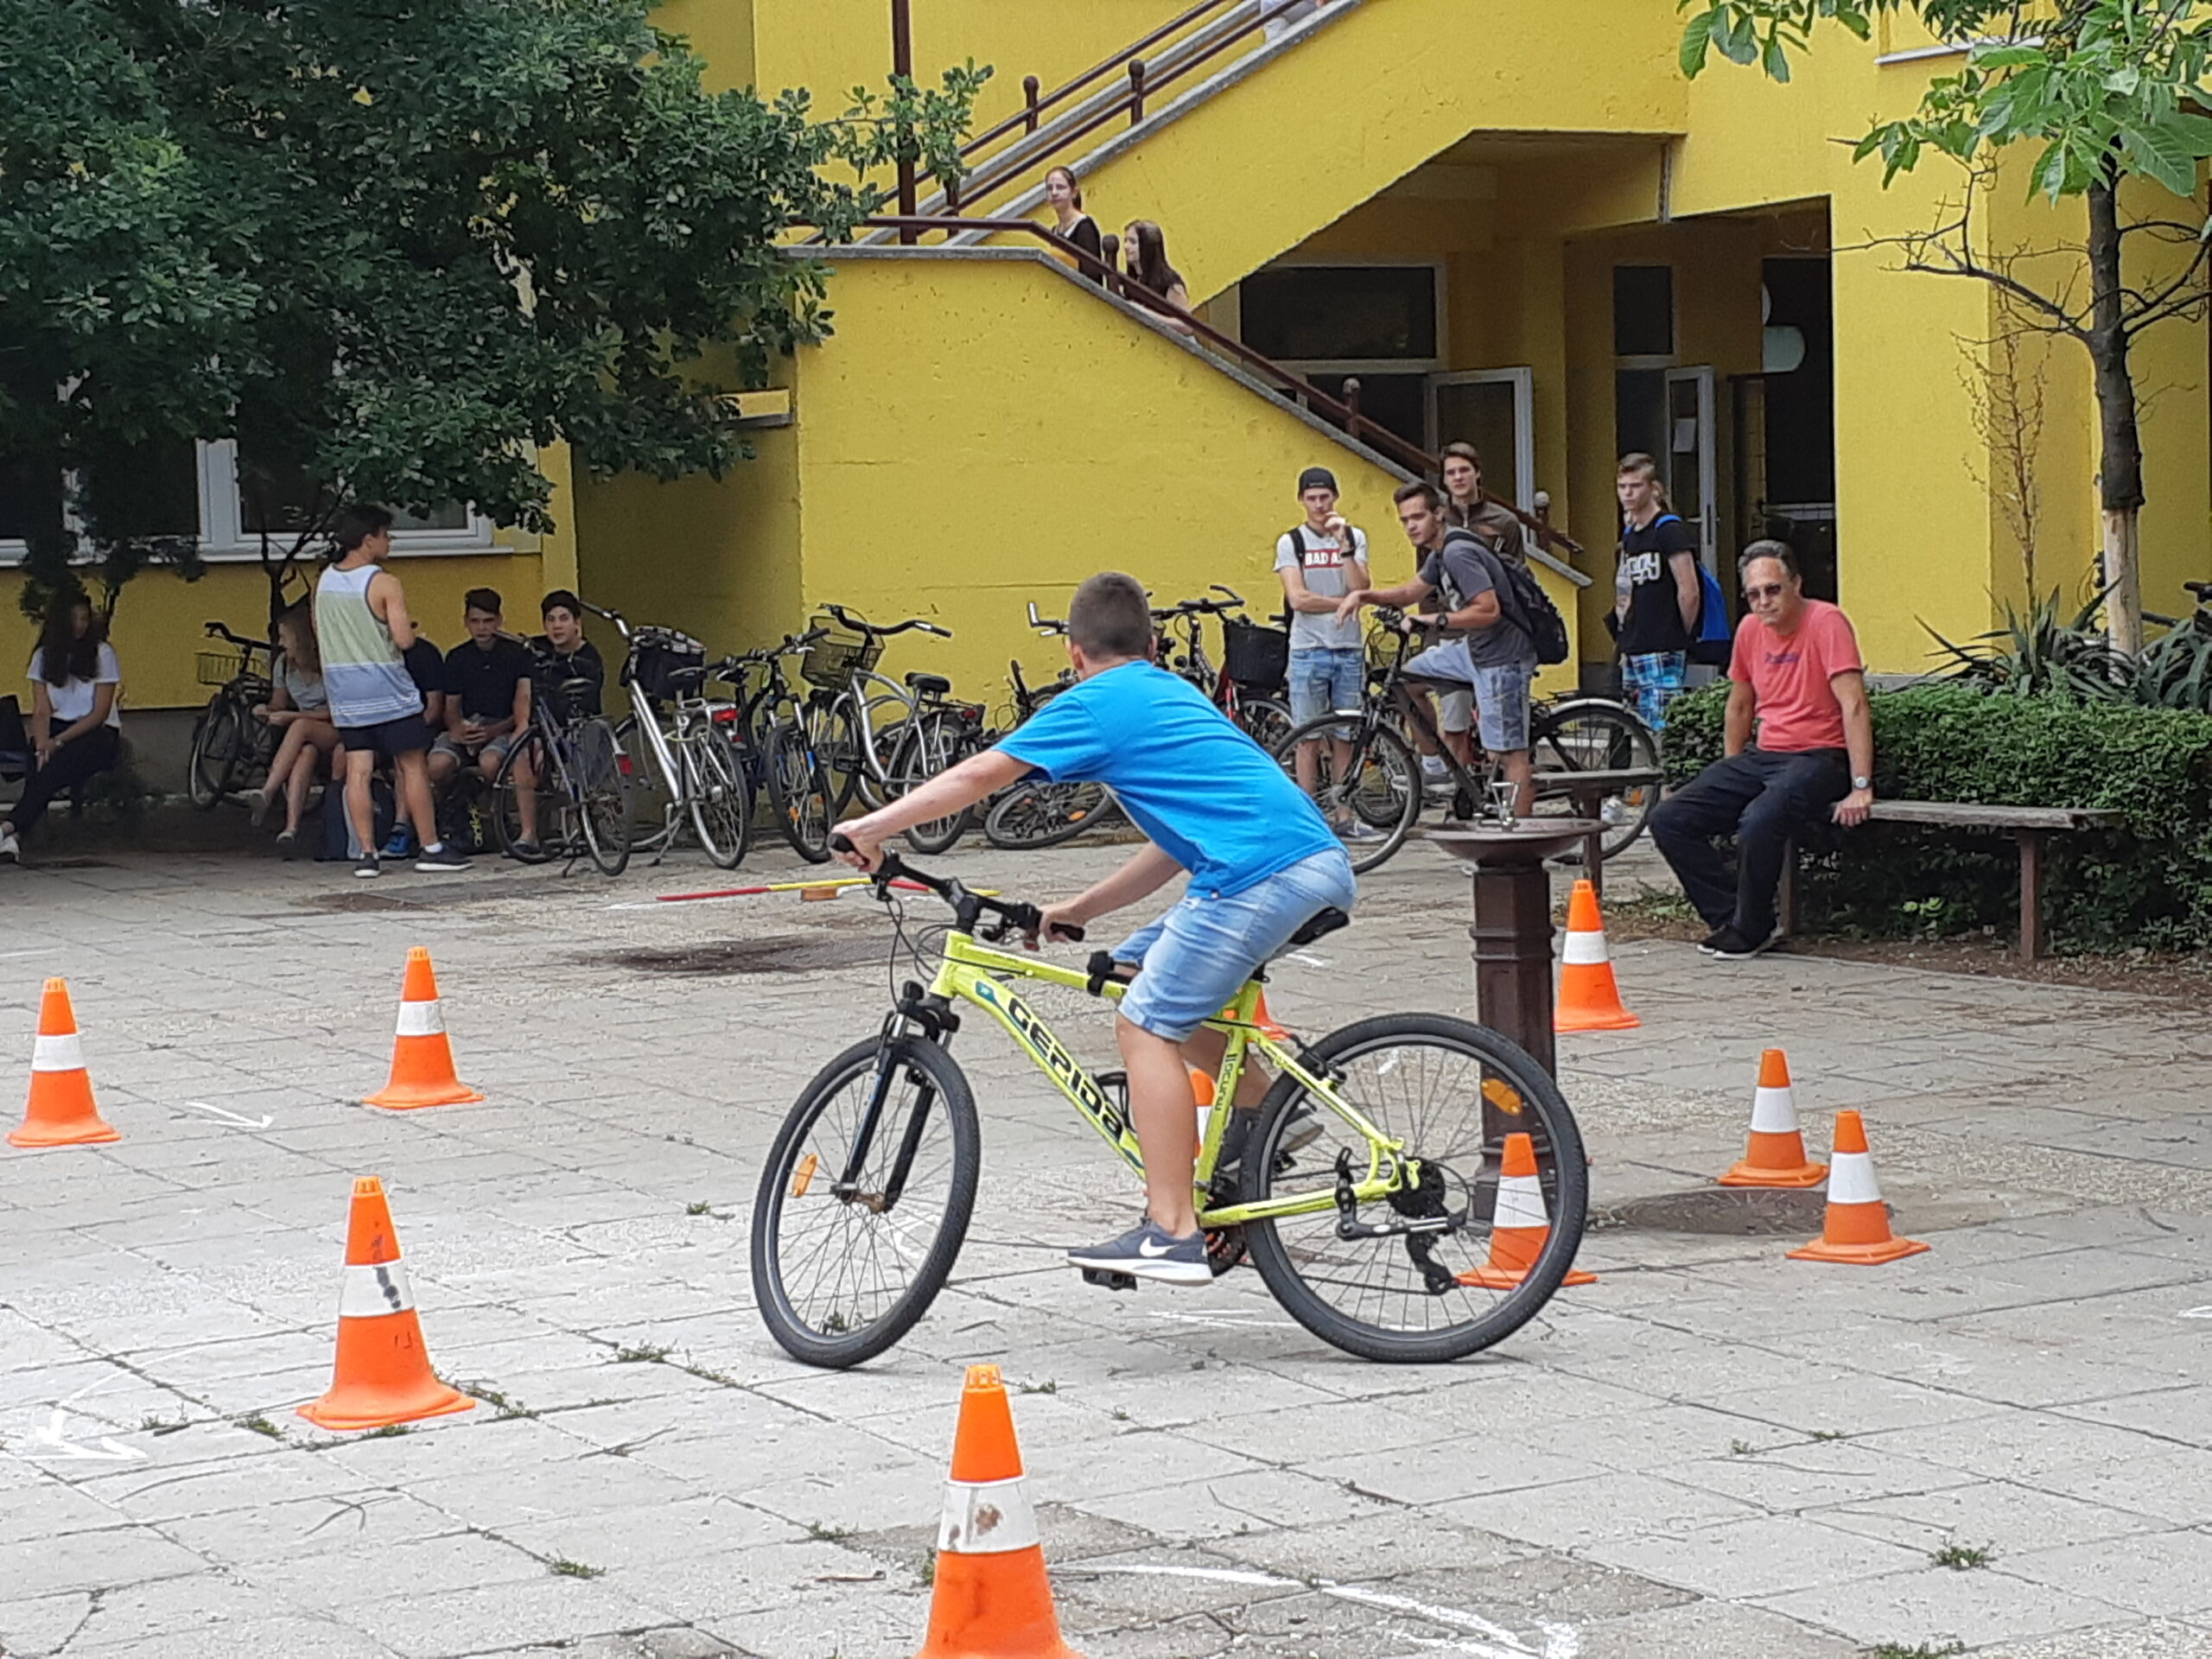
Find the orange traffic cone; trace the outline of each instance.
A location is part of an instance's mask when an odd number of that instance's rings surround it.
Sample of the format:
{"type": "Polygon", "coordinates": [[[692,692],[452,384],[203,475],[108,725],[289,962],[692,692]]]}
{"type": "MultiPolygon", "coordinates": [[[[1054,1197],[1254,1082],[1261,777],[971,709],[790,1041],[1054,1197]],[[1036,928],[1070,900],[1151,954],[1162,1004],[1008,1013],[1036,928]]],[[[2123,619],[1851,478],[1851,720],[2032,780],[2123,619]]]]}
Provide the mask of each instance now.
{"type": "Polygon", "coordinates": [[[1272,1039],[1279,1043],[1287,1043],[1294,1040],[1291,1033],[1273,1019],[1268,1005],[1264,991],[1256,999],[1253,1022],[1272,1039]]]}
{"type": "Polygon", "coordinates": [[[438,1381],[431,1370],[381,1181],[372,1176],[356,1180],[351,1205],[346,1264],[342,1281],[333,1387],[320,1399],[298,1409],[298,1415],[333,1431],[366,1429],[471,1409],[475,1401],[438,1381]]]}
{"type": "MultiPolygon", "coordinates": [[[[1523,1282],[1545,1246],[1550,1230],[1531,1138],[1527,1133],[1508,1133],[1503,1144],[1497,1193],[1492,1219],[1491,1255],[1485,1266],[1459,1273],[1457,1282],[1465,1286],[1507,1290],[1523,1282]]],[[[1562,1281],[1563,1287],[1596,1283],[1596,1274],[1572,1268],[1562,1281]]]]}
{"type": "Polygon", "coordinates": [[[1559,1033],[1639,1027],[1641,1020],[1623,1006],[1610,960],[1601,914],[1594,887],[1588,880],[1577,880],[1571,897],[1554,1029],[1559,1033]]]}
{"type": "Polygon", "coordinates": [[[1022,1486],[1023,1468],[1000,1368],[982,1363],[968,1368],[939,1536],[928,1632],[917,1659],[1081,1659],[1065,1643],[1059,1631],[1033,1509],[1022,1486]]]}
{"type": "Polygon", "coordinates": [[[413,947],[407,959],[389,1084],[381,1092],[366,1097],[364,1103],[396,1109],[480,1102],[485,1096],[458,1081],[429,955],[425,948],[413,947]]]}
{"type": "Polygon", "coordinates": [[[6,1136],[10,1144],[22,1147],[41,1147],[117,1141],[123,1137],[100,1116],[82,1056],[80,1040],[65,980],[54,976],[45,981],[37,1033],[35,1039],[30,1084],[23,1124],[6,1136]]]}
{"type": "Polygon", "coordinates": [[[1738,1187],[1803,1188],[1817,1185],[1827,1176],[1827,1166],[1808,1160],[1796,1112],[1786,1057],[1782,1050],[1772,1047],[1763,1052],[1745,1157],[1717,1179],[1718,1185],[1738,1187]]]}
{"type": "Polygon", "coordinates": [[[1787,1254],[1793,1259],[1871,1265],[1885,1263],[1930,1250],[1929,1243],[1894,1236],[1876,1178],[1860,1114],[1847,1109],[1837,1113],[1824,1230],[1821,1239],[1787,1254]]]}

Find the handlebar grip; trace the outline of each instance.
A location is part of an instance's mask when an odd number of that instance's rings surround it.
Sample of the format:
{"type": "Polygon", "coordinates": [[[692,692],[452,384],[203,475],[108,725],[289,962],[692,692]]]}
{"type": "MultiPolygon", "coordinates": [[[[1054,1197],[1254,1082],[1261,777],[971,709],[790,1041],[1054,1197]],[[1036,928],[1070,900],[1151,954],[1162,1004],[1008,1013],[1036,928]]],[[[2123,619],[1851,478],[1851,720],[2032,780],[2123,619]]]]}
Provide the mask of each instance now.
{"type": "Polygon", "coordinates": [[[949,639],[954,639],[954,635],[951,630],[925,621],[917,624],[922,631],[949,639]]]}

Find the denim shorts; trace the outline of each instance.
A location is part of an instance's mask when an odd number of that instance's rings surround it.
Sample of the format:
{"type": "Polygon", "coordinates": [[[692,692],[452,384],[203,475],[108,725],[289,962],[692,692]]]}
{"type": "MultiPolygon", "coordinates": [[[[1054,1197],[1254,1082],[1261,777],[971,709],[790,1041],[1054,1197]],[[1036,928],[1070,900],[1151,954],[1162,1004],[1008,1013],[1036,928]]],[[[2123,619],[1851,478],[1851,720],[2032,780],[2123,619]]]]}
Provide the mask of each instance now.
{"type": "MultiPolygon", "coordinates": [[[[1300,649],[1290,653],[1287,677],[1293,721],[1299,726],[1334,711],[1360,709],[1364,699],[1365,656],[1363,647],[1300,649]]],[[[1349,738],[1350,728],[1339,729],[1336,734],[1349,738]]]]}
{"type": "Polygon", "coordinates": [[[1535,671],[1519,665],[1474,666],[1465,640],[1450,640],[1419,653],[1406,664],[1407,676],[1471,687],[1476,710],[1478,741],[1486,751],[1497,753],[1525,749],[1529,747],[1530,691],[1535,671]]]}
{"type": "Polygon", "coordinates": [[[1229,897],[1212,897],[1189,892],[1161,918],[1136,931],[1111,951],[1115,961],[1139,965],[1140,971],[1120,1005],[1120,1014],[1149,1033],[1179,1044],[1232,1001],[1256,969],[1283,949],[1297,929],[1319,911],[1332,906],[1350,911],[1357,892],[1347,854],[1333,848],[1312,855],[1229,897]]]}

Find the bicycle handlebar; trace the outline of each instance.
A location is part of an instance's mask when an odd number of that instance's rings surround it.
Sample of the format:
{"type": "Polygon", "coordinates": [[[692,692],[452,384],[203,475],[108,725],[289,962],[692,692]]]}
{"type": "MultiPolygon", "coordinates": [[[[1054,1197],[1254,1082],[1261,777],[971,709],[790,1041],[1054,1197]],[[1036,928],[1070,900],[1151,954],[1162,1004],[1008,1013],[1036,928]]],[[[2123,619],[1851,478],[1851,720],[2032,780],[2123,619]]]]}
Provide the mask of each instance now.
{"type": "Polygon", "coordinates": [[[1068,632],[1068,623],[1064,620],[1040,617],[1035,601],[1032,601],[1027,605],[1028,621],[1031,627],[1040,633],[1064,637],[1068,632]]]}
{"type": "Polygon", "coordinates": [[[219,621],[209,621],[205,624],[206,636],[219,638],[251,653],[256,652],[271,653],[273,647],[266,640],[256,640],[238,635],[219,621]]]}
{"type": "Polygon", "coordinates": [[[1199,599],[1185,600],[1170,607],[1152,608],[1150,614],[1158,620],[1183,616],[1222,615],[1243,608],[1246,601],[1230,589],[1214,584],[1216,590],[1230,595],[1227,600],[1199,599]]]}
{"type": "MultiPolygon", "coordinates": [[[[972,931],[978,916],[985,912],[999,917],[1004,925],[982,936],[995,942],[1015,930],[1032,938],[1042,933],[1043,911],[1031,904],[1003,901],[970,892],[958,880],[931,876],[906,863],[897,854],[886,851],[870,874],[878,898],[887,899],[891,882],[901,880],[915,883],[952,906],[963,931],[972,931]]],[[[1057,930],[1058,938],[1080,943],[1086,938],[1084,928],[1065,925],[1057,930]]],[[[842,834],[832,836],[830,846],[833,852],[854,852],[854,843],[842,834]]]]}
{"type": "Polygon", "coordinates": [[[888,627],[873,625],[840,605],[828,604],[823,608],[842,626],[861,634],[877,638],[887,638],[912,631],[919,631],[949,639],[954,637],[950,630],[920,619],[910,619],[888,627]]]}

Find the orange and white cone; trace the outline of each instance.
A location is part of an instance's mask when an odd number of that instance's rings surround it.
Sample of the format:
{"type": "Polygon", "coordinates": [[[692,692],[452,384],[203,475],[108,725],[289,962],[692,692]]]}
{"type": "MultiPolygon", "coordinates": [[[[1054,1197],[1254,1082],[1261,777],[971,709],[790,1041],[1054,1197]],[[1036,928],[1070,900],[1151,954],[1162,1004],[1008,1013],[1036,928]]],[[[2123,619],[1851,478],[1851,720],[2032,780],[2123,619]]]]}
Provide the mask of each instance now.
{"type": "Polygon", "coordinates": [[[1000,1369],[986,1364],[969,1367],[961,1402],[952,1463],[941,1522],[927,1636],[916,1659],[1081,1659],[1065,1643],[1059,1630],[1033,1509],[1023,1485],[1023,1468],[1000,1369]]]}
{"type": "Polygon", "coordinates": [[[44,982],[37,1034],[34,1041],[31,1076],[23,1123],[6,1137],[11,1146],[33,1148],[117,1141],[121,1134],[100,1116],[83,1058],[80,1039],[65,980],[54,976],[44,982]]]}
{"type": "Polygon", "coordinates": [[[1623,1005],[1610,959],[1600,909],[1593,885],[1588,880],[1577,880],[1571,896],[1554,1020],[1555,1033],[1635,1028],[1642,1022],[1623,1005]]]}
{"type": "Polygon", "coordinates": [[[1717,1179],[1718,1185],[1736,1187],[1803,1188],[1817,1185],[1827,1176],[1827,1166],[1808,1160],[1796,1114],[1786,1058],[1782,1049],[1770,1048],[1763,1052],[1752,1110],[1745,1157],[1717,1179]]]}
{"type": "Polygon", "coordinates": [[[429,953],[423,947],[410,948],[405,968],[391,1074],[385,1089],[365,1098],[364,1103],[394,1109],[408,1109],[441,1105],[480,1102],[485,1096],[458,1081],[429,953]]]}
{"type": "Polygon", "coordinates": [[[352,1199],[332,1388],[317,1401],[298,1408],[299,1415],[325,1429],[368,1429],[471,1409],[475,1401],[438,1381],[429,1363],[384,1190],[378,1177],[357,1179],[352,1199]]]}
{"type": "Polygon", "coordinates": [[[1857,1110],[1845,1109],[1837,1114],[1823,1235],[1819,1240],[1787,1254],[1793,1259],[1870,1265],[1885,1263],[1930,1250],[1929,1243],[1894,1236],[1872,1165],[1862,1120],[1857,1110]]]}
{"type": "MultiPolygon", "coordinates": [[[[1522,1283],[1541,1254],[1551,1231],[1530,1135],[1516,1132],[1507,1135],[1503,1144],[1497,1192],[1493,1213],[1490,1258],[1484,1266],[1459,1273],[1457,1281],[1464,1286],[1507,1290],[1522,1283]]],[[[1572,1268],[1561,1281],[1562,1287],[1596,1283],[1596,1274],[1572,1268]]]]}

